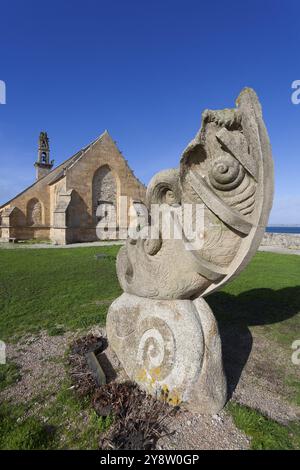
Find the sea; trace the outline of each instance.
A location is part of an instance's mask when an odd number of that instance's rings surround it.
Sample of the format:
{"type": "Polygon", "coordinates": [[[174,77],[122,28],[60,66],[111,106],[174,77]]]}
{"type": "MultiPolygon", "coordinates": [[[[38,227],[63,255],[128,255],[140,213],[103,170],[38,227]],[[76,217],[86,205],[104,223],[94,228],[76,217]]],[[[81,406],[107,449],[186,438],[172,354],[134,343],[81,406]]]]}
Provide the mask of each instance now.
{"type": "Polygon", "coordinates": [[[300,225],[298,226],[287,226],[281,225],[283,226],[270,226],[266,227],[266,232],[277,233],[296,234],[300,234],[300,225]]]}

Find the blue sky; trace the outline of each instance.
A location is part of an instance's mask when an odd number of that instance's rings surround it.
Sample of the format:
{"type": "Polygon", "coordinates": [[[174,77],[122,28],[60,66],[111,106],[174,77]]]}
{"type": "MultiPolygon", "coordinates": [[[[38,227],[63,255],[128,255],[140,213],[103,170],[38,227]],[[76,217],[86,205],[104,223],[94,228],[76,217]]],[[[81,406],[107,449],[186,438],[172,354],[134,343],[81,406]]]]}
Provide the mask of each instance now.
{"type": "Polygon", "coordinates": [[[300,157],[299,153],[300,105],[291,104],[292,82],[300,79],[299,60],[300,26],[300,5],[298,0],[245,0],[241,1],[161,0],[145,1],[59,0],[44,1],[22,0],[2,0],[0,7],[1,22],[0,35],[0,79],[7,83],[7,105],[0,105],[0,205],[33,182],[38,135],[41,130],[47,130],[51,143],[51,156],[58,164],[108,129],[139,178],[146,183],[158,170],[178,166],[180,154],[199,128],[201,113],[205,108],[233,107],[235,98],[243,87],[252,86],[259,95],[272,144],[275,163],[276,191],[270,223],[300,224],[300,157]]]}

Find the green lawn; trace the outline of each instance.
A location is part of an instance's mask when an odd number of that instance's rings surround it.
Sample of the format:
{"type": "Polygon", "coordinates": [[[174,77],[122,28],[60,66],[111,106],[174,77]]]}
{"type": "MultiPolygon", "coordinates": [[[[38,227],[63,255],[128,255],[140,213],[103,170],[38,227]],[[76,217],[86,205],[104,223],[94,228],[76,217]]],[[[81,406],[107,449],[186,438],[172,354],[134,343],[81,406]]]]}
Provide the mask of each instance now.
{"type": "Polygon", "coordinates": [[[250,408],[243,406],[231,401],[228,403],[227,407],[233,418],[235,425],[244,432],[247,436],[251,438],[251,450],[300,450],[300,424],[297,422],[292,422],[285,426],[265,417],[260,413],[250,408]]]}
{"type": "Polygon", "coordinates": [[[121,292],[117,279],[115,269],[115,260],[119,247],[114,245],[106,247],[98,247],[69,249],[0,249],[0,339],[6,341],[11,341],[18,338],[25,333],[46,329],[53,334],[61,332],[62,328],[69,329],[84,328],[93,324],[104,324],[108,306],[121,292]],[[95,258],[96,254],[106,254],[106,257],[95,258]]]}
{"type": "MultiPolygon", "coordinates": [[[[50,334],[61,334],[66,330],[84,329],[95,324],[104,325],[107,311],[110,304],[121,292],[116,275],[115,262],[119,246],[68,249],[0,249],[0,339],[9,342],[16,341],[26,333],[35,333],[46,328],[50,334]]],[[[233,332],[232,345],[249,330],[256,329],[269,340],[276,349],[276,345],[291,354],[291,343],[300,337],[300,257],[259,252],[240,276],[220,291],[208,296],[207,300],[217,317],[221,333],[233,332]]],[[[99,431],[104,430],[108,424],[97,417],[93,411],[74,397],[67,385],[59,394],[46,412],[49,419],[57,430],[54,436],[35,418],[27,418],[18,425],[16,419],[24,415],[23,405],[0,404],[0,427],[7,430],[0,434],[0,448],[57,448],[59,435],[63,435],[65,448],[97,448],[99,431]],[[62,423],[71,417],[75,427],[78,415],[78,432],[72,427],[67,433],[62,423]],[[81,430],[79,410],[85,410],[88,425],[81,430]],[[67,416],[62,419],[62,412],[67,416]]],[[[299,448],[300,430],[298,425],[291,423],[291,427],[283,426],[246,407],[230,402],[227,409],[232,415],[236,425],[251,438],[252,448],[258,449],[279,448],[299,448]]],[[[19,370],[12,362],[1,368],[0,381],[0,390],[10,385],[19,379],[19,370]]],[[[300,404],[300,390],[298,376],[282,372],[282,379],[290,383],[292,402],[300,404]]],[[[246,350],[245,361],[248,356],[246,350]]]]}
{"type": "Polygon", "coordinates": [[[293,341],[300,338],[300,255],[283,255],[270,253],[258,252],[244,271],[234,280],[228,284],[220,291],[208,296],[207,300],[218,320],[221,324],[230,322],[231,326],[254,326],[261,325],[268,336],[282,344],[290,346],[293,341]]]}
{"type": "Polygon", "coordinates": [[[88,449],[97,450],[99,446],[99,436],[109,427],[112,418],[109,416],[105,418],[98,416],[91,406],[89,396],[81,400],[71,391],[69,381],[65,380],[54,401],[50,402],[42,412],[35,412],[37,404],[47,402],[49,397],[39,396],[25,404],[14,404],[6,402],[0,403],[0,450],[75,449],[88,449]]]}
{"type": "MultiPolygon", "coordinates": [[[[108,246],[70,249],[0,249],[0,339],[8,341],[15,339],[28,332],[36,332],[46,327],[51,334],[56,334],[66,329],[84,328],[94,324],[104,324],[108,306],[121,292],[115,272],[115,259],[120,246],[108,246]],[[97,254],[104,254],[108,256],[95,258],[97,254]]],[[[248,326],[264,325],[265,331],[281,343],[290,344],[295,338],[295,332],[300,330],[300,288],[300,256],[257,253],[248,267],[237,279],[225,286],[222,291],[210,295],[207,299],[219,322],[242,323],[248,326]]]]}

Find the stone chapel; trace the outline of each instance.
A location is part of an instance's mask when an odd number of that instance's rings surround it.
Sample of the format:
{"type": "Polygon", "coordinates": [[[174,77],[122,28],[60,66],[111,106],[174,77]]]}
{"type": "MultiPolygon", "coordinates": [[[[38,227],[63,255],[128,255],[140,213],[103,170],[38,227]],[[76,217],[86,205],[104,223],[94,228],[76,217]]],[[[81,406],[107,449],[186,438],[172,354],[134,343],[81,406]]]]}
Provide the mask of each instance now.
{"type": "Polygon", "coordinates": [[[50,159],[50,153],[49,140],[46,132],[41,132],[39,139],[38,158],[34,165],[36,170],[36,181],[30,186],[0,207],[0,241],[38,239],[49,240],[56,244],[63,244],[97,240],[96,226],[98,222],[99,204],[113,204],[117,216],[119,208],[119,196],[126,196],[128,208],[135,203],[143,203],[145,199],[146,188],[136,177],[108,132],[106,130],[101,136],[65,161],[53,170],[54,161],[50,159]]]}

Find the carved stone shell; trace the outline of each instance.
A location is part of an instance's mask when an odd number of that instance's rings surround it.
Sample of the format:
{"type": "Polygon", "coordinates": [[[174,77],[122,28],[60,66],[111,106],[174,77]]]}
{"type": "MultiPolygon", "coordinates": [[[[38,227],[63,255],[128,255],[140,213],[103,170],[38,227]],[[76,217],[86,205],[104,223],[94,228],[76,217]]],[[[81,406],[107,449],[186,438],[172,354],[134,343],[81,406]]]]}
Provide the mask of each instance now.
{"type": "Polygon", "coordinates": [[[171,209],[180,204],[184,213],[186,204],[204,205],[204,229],[202,234],[203,242],[201,247],[193,250],[187,248],[187,241],[184,236],[181,240],[167,239],[162,232],[156,240],[141,240],[120,250],[117,265],[118,278],[124,291],[138,296],[162,299],[189,298],[206,295],[226,283],[244,268],[258,248],[266,226],[273,199],[273,168],[270,144],[264,123],[258,98],[252,89],[244,89],[238,98],[236,108],[217,111],[204,111],[202,119],[202,127],[183,153],[179,170],[168,170],[157,174],[150,182],[147,192],[147,204],[150,209],[151,204],[163,204],[171,209]]]}

